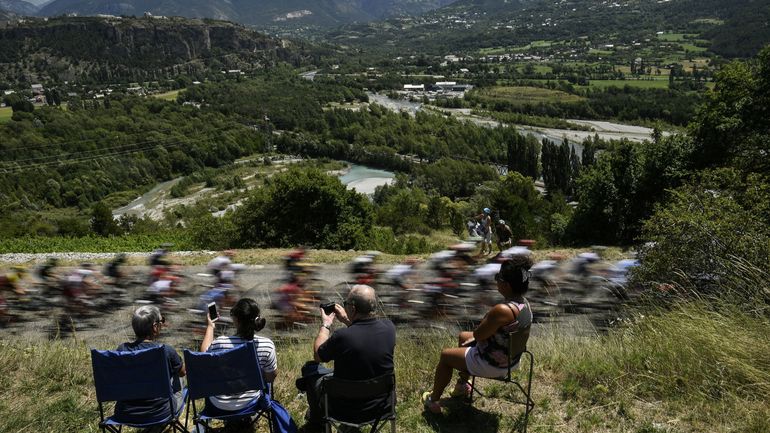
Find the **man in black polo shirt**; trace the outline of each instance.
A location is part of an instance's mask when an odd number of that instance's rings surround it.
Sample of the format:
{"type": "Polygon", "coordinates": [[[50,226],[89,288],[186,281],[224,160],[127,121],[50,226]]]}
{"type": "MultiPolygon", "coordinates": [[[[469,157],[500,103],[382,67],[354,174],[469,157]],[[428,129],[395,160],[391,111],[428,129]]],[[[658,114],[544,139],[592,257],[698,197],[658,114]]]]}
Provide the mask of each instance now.
{"type": "MultiPolygon", "coordinates": [[[[375,318],[376,299],[374,289],[365,285],[357,285],[352,288],[342,306],[335,304],[335,311],[328,315],[321,309],[322,324],[314,343],[314,359],[319,362],[334,361],[334,377],[352,380],[360,380],[371,379],[388,373],[392,373],[394,369],[395,327],[390,320],[375,318]],[[335,318],[347,326],[331,334],[331,327],[335,318]]],[[[389,399],[385,396],[374,401],[335,401],[335,407],[343,408],[345,413],[330,414],[350,422],[359,422],[373,419],[372,413],[377,413],[386,408],[389,399]]]]}

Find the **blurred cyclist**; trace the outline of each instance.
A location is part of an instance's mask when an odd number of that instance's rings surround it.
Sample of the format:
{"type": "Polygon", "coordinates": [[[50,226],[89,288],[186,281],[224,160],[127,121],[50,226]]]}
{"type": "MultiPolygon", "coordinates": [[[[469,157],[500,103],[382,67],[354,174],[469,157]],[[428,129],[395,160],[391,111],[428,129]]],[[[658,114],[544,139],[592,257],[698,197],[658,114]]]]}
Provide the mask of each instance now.
{"type": "Polygon", "coordinates": [[[110,278],[113,285],[117,287],[122,287],[125,274],[121,268],[125,263],[127,259],[125,253],[119,253],[105,266],[104,273],[105,276],[110,278]]]}

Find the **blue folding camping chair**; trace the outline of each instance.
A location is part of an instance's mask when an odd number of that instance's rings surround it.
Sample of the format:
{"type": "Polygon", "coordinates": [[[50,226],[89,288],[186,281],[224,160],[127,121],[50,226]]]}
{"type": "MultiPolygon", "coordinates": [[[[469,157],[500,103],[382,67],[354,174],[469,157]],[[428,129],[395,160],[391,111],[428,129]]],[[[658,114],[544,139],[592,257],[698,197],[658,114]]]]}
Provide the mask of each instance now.
{"type": "Polygon", "coordinates": [[[174,392],[172,388],[168,362],[163,347],[158,347],[130,352],[91,350],[92,367],[100,417],[99,426],[103,433],[109,432],[116,433],[121,431],[123,426],[139,428],[160,427],[164,429],[171,427],[172,431],[187,432],[186,428],[178,420],[183,408],[187,390],[183,390],[183,401],[175,410],[174,405],[174,392]],[[136,400],[142,401],[157,399],[162,404],[168,404],[167,410],[162,410],[153,416],[139,418],[116,413],[105,420],[103,402],[136,400]]]}
{"type": "Polygon", "coordinates": [[[188,411],[188,417],[190,412],[189,406],[192,406],[193,421],[196,425],[201,424],[208,428],[211,420],[232,420],[250,418],[253,424],[263,417],[267,420],[269,431],[273,433],[273,423],[271,417],[269,389],[263,378],[256,353],[256,348],[253,342],[248,342],[234,348],[215,352],[192,352],[185,349],[184,354],[189,392],[188,411]],[[227,411],[219,409],[209,402],[208,398],[213,396],[239,394],[254,390],[262,391],[242,409],[237,411],[227,411]],[[198,411],[195,399],[207,399],[203,410],[198,411]]]}

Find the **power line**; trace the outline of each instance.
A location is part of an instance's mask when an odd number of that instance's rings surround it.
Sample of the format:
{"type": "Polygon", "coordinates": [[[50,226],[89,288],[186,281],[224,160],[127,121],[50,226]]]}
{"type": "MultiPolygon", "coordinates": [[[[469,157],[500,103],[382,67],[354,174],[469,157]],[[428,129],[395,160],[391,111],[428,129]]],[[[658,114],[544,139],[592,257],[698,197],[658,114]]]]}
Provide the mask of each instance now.
{"type": "MultiPolygon", "coordinates": [[[[15,167],[0,168],[0,173],[16,173],[32,169],[88,162],[104,159],[114,158],[120,156],[143,152],[154,148],[158,145],[157,142],[153,142],[146,146],[136,149],[116,151],[110,153],[69,159],[62,161],[61,160],[27,164],[15,167]]],[[[209,139],[209,137],[203,137],[198,139],[181,140],[163,145],[164,148],[168,149],[191,143],[197,142],[209,139]]]]}
{"type": "MultiPolygon", "coordinates": [[[[11,165],[15,163],[33,162],[38,161],[45,162],[46,159],[59,159],[63,157],[67,157],[73,155],[77,155],[77,157],[85,156],[89,153],[96,153],[106,151],[111,151],[118,150],[129,147],[155,143],[159,144],[163,142],[177,139],[177,137],[169,137],[165,139],[155,140],[149,140],[141,142],[120,144],[115,146],[109,146],[96,149],[87,150],[56,155],[47,155],[23,159],[11,160],[0,160],[0,164],[7,164],[11,165]]],[[[230,126],[223,126],[209,131],[207,132],[218,132],[230,128],[230,126]]]]}

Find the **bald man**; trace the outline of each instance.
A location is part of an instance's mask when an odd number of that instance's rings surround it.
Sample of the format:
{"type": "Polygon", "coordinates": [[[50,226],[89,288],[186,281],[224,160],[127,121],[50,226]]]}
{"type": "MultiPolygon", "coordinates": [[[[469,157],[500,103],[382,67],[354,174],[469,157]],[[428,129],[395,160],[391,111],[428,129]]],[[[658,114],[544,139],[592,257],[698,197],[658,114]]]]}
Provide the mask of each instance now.
{"type": "MultiPolygon", "coordinates": [[[[375,317],[376,305],[375,289],[366,285],[354,285],[342,305],[336,304],[333,312],[327,315],[321,308],[322,325],[314,342],[314,359],[319,362],[334,361],[334,377],[351,380],[368,380],[394,371],[395,325],[389,320],[375,317]],[[331,329],[335,319],[347,326],[332,333],[331,329]]],[[[386,399],[380,398],[373,401],[351,401],[341,405],[346,408],[345,413],[332,415],[351,422],[358,422],[370,419],[371,412],[381,408],[386,399]]]]}

